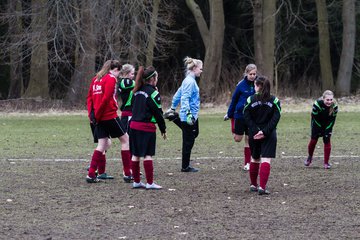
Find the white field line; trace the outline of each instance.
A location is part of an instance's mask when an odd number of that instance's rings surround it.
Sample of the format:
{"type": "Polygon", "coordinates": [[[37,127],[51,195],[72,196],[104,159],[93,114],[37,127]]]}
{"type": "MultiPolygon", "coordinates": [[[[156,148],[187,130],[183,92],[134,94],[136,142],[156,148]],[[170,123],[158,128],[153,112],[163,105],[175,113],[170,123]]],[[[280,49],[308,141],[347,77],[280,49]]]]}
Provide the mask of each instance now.
{"type": "MultiPolygon", "coordinates": [[[[2,160],[0,157],[0,161],[11,161],[9,162],[24,161],[45,162],[89,162],[91,158],[87,159],[80,159],[60,158],[53,158],[55,159],[47,158],[13,158],[15,159],[10,158],[6,159],[2,158],[2,160]]],[[[242,157],[220,156],[216,156],[218,157],[195,157],[192,159],[197,160],[220,159],[242,159],[242,157]]],[[[360,160],[360,156],[354,155],[334,155],[336,156],[331,155],[330,158],[346,158],[351,159],[360,160]]],[[[299,155],[296,155],[292,156],[282,156],[278,158],[291,159],[303,159],[308,157],[304,155],[303,156],[299,155]]],[[[153,159],[158,160],[178,160],[182,159],[180,157],[170,158],[156,158],[156,157],[153,159]]],[[[119,161],[119,158],[110,158],[109,161],[119,161]]],[[[321,156],[318,157],[321,158],[321,156]]]]}

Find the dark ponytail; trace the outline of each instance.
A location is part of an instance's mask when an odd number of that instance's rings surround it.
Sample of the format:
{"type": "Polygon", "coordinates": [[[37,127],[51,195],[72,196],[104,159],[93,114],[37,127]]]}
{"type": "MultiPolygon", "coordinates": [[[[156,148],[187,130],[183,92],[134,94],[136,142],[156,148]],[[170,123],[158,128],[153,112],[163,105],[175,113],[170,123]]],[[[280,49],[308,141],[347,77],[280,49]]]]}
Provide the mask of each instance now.
{"type": "Polygon", "coordinates": [[[137,92],[144,84],[143,75],[144,71],[144,67],[142,66],[140,66],[137,73],[135,80],[135,86],[133,90],[133,93],[137,92]]]}
{"type": "Polygon", "coordinates": [[[265,76],[260,76],[255,79],[255,84],[260,88],[256,98],[262,102],[264,102],[270,99],[271,95],[270,94],[271,87],[270,82],[265,76]]]}

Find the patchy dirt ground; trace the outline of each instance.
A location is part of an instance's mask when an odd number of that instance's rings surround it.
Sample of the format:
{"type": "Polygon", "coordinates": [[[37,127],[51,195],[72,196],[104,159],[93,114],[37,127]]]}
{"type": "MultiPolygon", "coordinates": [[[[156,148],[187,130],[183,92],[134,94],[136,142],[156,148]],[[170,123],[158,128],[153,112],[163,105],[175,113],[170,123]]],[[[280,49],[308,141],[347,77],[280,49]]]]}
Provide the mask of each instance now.
{"type": "Polygon", "coordinates": [[[360,163],[358,158],[348,159],[333,159],[333,169],[324,171],[320,160],[316,160],[311,168],[305,168],[302,164],[303,159],[289,158],[278,158],[273,163],[268,187],[271,192],[270,196],[261,196],[248,191],[249,183],[248,174],[239,170],[239,159],[230,158],[224,159],[194,159],[193,164],[202,170],[197,173],[181,173],[179,170],[180,160],[156,160],[155,165],[155,180],[165,188],[159,191],[133,190],[130,185],[123,182],[120,176],[120,163],[113,160],[108,162],[107,172],[115,175],[116,179],[100,184],[86,184],[85,179],[87,163],[79,160],[69,161],[18,161],[0,160],[0,239],[360,239],[360,163]]]}

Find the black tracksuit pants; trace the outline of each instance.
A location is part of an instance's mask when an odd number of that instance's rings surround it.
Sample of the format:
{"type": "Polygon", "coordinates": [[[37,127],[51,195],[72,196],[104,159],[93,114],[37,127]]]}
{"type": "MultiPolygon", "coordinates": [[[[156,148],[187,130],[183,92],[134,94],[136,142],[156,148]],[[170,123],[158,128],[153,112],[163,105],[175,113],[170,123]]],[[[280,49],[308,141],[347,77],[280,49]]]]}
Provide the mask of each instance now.
{"type": "Polygon", "coordinates": [[[194,125],[190,125],[186,122],[182,122],[181,123],[180,118],[177,118],[172,121],[182,130],[182,169],[185,169],[190,166],[190,158],[192,149],[194,145],[196,139],[199,133],[199,129],[198,118],[195,122],[194,125]]]}

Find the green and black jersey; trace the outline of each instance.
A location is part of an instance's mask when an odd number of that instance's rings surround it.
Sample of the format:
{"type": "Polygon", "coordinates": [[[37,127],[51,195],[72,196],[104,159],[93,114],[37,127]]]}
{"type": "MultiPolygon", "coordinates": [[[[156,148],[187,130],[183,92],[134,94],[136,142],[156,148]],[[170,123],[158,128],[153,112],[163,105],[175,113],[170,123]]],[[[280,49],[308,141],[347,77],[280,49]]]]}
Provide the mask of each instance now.
{"type": "Polygon", "coordinates": [[[313,105],[311,116],[312,116],[312,127],[321,128],[319,129],[326,130],[330,130],[333,128],[338,111],[338,106],[334,103],[329,107],[325,105],[323,100],[320,98],[315,101],[313,105]]]}

